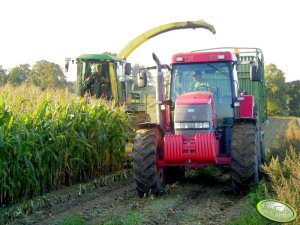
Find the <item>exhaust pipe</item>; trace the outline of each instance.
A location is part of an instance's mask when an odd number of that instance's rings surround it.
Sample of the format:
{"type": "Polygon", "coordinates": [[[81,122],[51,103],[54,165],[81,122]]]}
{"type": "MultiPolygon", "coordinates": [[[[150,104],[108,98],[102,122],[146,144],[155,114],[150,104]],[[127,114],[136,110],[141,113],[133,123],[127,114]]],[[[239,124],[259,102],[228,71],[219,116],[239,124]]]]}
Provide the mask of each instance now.
{"type": "Polygon", "coordinates": [[[161,106],[165,98],[164,95],[164,74],[162,71],[162,67],[160,61],[154,52],[152,55],[153,59],[157,65],[157,70],[156,89],[156,109],[157,121],[161,126],[163,129],[164,131],[165,125],[164,127],[165,123],[163,113],[161,109],[161,106]]]}

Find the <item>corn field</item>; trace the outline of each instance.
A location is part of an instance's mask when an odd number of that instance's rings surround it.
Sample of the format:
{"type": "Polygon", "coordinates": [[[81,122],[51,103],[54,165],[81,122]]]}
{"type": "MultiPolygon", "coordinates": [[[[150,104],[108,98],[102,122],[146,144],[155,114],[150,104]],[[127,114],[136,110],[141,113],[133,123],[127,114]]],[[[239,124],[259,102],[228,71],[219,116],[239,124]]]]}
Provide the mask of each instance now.
{"type": "Polygon", "coordinates": [[[86,104],[84,99],[80,99],[65,91],[48,91],[43,92],[33,87],[24,86],[19,88],[7,87],[1,87],[0,92],[0,201],[1,205],[10,203],[25,197],[29,197],[64,186],[69,185],[105,174],[121,167],[124,145],[129,136],[129,118],[122,108],[117,108],[107,104],[104,100],[96,101],[92,100],[90,104],[86,104]]]}

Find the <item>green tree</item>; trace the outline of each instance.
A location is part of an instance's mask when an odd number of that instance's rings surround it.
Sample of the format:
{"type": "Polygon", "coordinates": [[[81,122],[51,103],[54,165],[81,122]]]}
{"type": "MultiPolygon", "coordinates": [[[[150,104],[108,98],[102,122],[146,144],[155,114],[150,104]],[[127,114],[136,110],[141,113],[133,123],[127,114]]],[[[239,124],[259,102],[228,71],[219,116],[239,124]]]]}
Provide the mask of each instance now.
{"type": "Polygon", "coordinates": [[[287,84],[287,93],[288,97],[287,104],[288,112],[290,116],[300,116],[300,80],[295,81],[289,82],[287,84]]]}
{"type": "Polygon", "coordinates": [[[267,101],[267,107],[269,115],[285,115],[287,111],[286,103],[287,99],[286,89],[285,78],[284,72],[277,68],[275,64],[270,64],[265,66],[266,87],[267,101]]]}
{"type": "Polygon", "coordinates": [[[7,70],[4,69],[2,65],[0,65],[0,86],[2,86],[6,84],[7,82],[7,70]]]}
{"type": "Polygon", "coordinates": [[[11,71],[8,74],[7,82],[14,86],[15,86],[19,85],[28,80],[28,76],[30,72],[30,65],[28,64],[21,64],[17,66],[16,66],[10,70],[11,71]]]}
{"type": "Polygon", "coordinates": [[[29,75],[29,81],[37,86],[44,88],[56,88],[65,87],[67,82],[66,83],[66,78],[61,67],[57,64],[49,62],[45,60],[40,60],[34,65],[29,75]]]}

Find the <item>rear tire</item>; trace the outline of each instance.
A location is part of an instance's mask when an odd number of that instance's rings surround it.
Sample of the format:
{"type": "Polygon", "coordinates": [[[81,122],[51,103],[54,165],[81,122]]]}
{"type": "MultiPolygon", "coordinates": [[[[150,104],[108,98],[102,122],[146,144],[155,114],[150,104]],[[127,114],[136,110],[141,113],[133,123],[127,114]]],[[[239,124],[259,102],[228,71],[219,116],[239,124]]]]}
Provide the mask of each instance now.
{"type": "Polygon", "coordinates": [[[140,197],[148,196],[149,194],[160,195],[164,193],[165,183],[165,173],[164,169],[157,169],[157,156],[158,142],[160,138],[160,132],[155,129],[146,130],[145,128],[141,130],[137,130],[136,135],[133,146],[133,170],[134,178],[136,185],[136,189],[139,196],[140,197]]]}
{"type": "Polygon", "coordinates": [[[235,194],[242,194],[247,191],[253,185],[257,185],[259,181],[259,167],[261,163],[260,144],[259,133],[255,124],[251,123],[240,122],[240,123],[234,125],[233,130],[232,143],[231,160],[232,158],[231,167],[231,176],[232,180],[233,190],[235,194]]]}

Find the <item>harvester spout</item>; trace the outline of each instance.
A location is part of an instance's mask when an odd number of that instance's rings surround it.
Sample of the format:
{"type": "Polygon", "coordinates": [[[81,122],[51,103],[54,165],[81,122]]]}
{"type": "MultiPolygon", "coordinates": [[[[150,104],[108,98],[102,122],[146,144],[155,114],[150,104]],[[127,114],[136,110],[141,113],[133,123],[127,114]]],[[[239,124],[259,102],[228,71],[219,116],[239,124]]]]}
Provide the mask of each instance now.
{"type": "Polygon", "coordinates": [[[208,30],[215,34],[216,32],[213,26],[213,25],[210,24],[202,20],[196,20],[198,21],[194,21],[176,22],[162,25],[151,29],[143,33],[134,39],[130,42],[119,52],[118,57],[124,59],[125,59],[137,48],[142,44],[151,38],[158,35],[169,31],[181,29],[190,29],[203,28],[208,30]]]}
{"type": "Polygon", "coordinates": [[[164,124],[165,121],[164,121],[162,113],[161,106],[164,100],[164,74],[161,69],[162,67],[160,61],[154,52],[152,55],[153,59],[157,65],[157,69],[156,86],[156,108],[157,122],[163,126],[160,127],[165,127],[164,124]]]}

